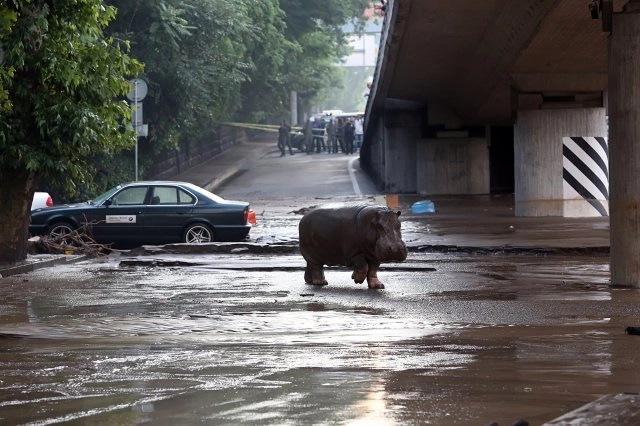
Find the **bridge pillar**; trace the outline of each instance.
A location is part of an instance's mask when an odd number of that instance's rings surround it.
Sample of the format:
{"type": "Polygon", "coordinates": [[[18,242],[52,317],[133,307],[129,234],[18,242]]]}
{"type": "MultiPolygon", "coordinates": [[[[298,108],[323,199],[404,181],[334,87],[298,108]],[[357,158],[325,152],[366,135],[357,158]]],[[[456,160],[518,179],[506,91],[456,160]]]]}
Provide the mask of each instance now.
{"type": "Polygon", "coordinates": [[[559,109],[519,110],[514,129],[514,156],[515,170],[514,183],[516,216],[606,216],[608,212],[608,170],[607,128],[604,108],[567,108],[559,109]]]}
{"type": "Polygon", "coordinates": [[[385,191],[389,193],[416,193],[416,144],[420,137],[420,131],[421,115],[418,111],[393,110],[385,112],[384,121],[384,177],[385,191]]]}
{"type": "Polygon", "coordinates": [[[613,14],[612,32],[609,41],[609,102],[611,153],[611,213],[610,218],[611,246],[611,284],[615,286],[640,287],[640,82],[638,78],[640,71],[640,15],[636,9],[638,2],[631,1],[624,13],[613,14]]]}

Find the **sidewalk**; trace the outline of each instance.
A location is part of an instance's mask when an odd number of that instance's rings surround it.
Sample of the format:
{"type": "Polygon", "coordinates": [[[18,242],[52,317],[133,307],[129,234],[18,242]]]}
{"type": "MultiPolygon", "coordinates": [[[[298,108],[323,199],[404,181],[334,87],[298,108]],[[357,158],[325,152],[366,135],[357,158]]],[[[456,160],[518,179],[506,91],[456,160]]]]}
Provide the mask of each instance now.
{"type": "Polygon", "coordinates": [[[255,138],[254,140],[235,144],[227,150],[199,165],[186,170],[170,179],[171,180],[190,182],[212,192],[239,173],[251,167],[251,164],[267,153],[276,150],[277,135],[274,133],[273,135],[269,134],[255,138]]]}

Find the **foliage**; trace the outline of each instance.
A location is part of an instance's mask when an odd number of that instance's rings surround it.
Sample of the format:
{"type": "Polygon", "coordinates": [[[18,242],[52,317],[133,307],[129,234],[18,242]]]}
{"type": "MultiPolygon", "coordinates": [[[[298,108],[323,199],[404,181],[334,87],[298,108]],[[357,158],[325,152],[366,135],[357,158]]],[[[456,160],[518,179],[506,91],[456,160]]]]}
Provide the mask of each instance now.
{"type": "MultiPolygon", "coordinates": [[[[15,70],[12,66],[4,66],[4,51],[0,49],[0,74],[0,110],[6,110],[10,108],[9,93],[4,87],[6,82],[12,78],[15,70]]],[[[6,34],[10,31],[12,26],[18,18],[17,12],[9,8],[8,4],[0,4],[0,35],[6,34]]]]}
{"type": "Polygon", "coordinates": [[[20,170],[25,170],[49,182],[63,185],[72,193],[78,182],[90,182],[93,172],[82,159],[101,151],[115,151],[132,146],[132,134],[123,130],[123,125],[129,114],[128,105],[121,99],[128,90],[127,76],[135,75],[141,68],[140,64],[123,53],[123,44],[102,36],[102,30],[115,15],[115,9],[103,7],[99,0],[77,0],[57,1],[51,7],[47,1],[12,0],[13,9],[19,16],[14,25],[0,37],[0,45],[4,53],[3,70],[11,76],[2,80],[9,104],[0,114],[0,176],[20,170]]]}
{"type": "Polygon", "coordinates": [[[239,86],[247,77],[246,72],[250,67],[243,42],[247,34],[253,31],[245,2],[222,0],[114,0],[109,2],[119,9],[119,17],[109,29],[114,36],[130,40],[133,55],[145,63],[145,78],[150,90],[144,102],[144,121],[150,123],[148,142],[152,144],[152,153],[176,149],[181,138],[174,138],[177,130],[183,139],[197,139],[208,132],[214,122],[223,119],[240,104],[239,86]]]}
{"type": "Polygon", "coordinates": [[[294,89],[304,98],[310,99],[340,81],[339,59],[348,53],[342,26],[351,21],[362,22],[362,13],[369,1],[359,0],[314,2],[309,0],[124,0],[109,0],[119,11],[118,18],[108,29],[115,37],[131,40],[132,55],[145,63],[145,75],[150,91],[144,102],[144,121],[150,123],[148,140],[141,141],[145,157],[169,150],[184,149],[183,145],[208,137],[217,122],[231,119],[254,122],[274,122],[280,120],[289,107],[289,92],[294,89]]]}
{"type": "Polygon", "coordinates": [[[124,127],[131,112],[123,97],[129,89],[128,77],[135,76],[143,66],[126,54],[127,44],[104,36],[102,31],[115,16],[116,9],[105,7],[100,0],[7,0],[0,8],[0,50],[3,56],[0,71],[2,102],[0,110],[0,180],[3,190],[0,194],[0,217],[5,218],[0,225],[0,260],[18,260],[26,256],[26,242],[30,203],[36,185],[41,181],[65,187],[72,194],[78,186],[86,187],[92,183],[93,169],[86,159],[97,153],[113,153],[133,145],[134,135],[124,127]]]}
{"type": "Polygon", "coordinates": [[[362,31],[365,20],[363,12],[369,4],[369,0],[328,0],[320,2],[301,0],[280,0],[281,6],[286,13],[287,31],[287,38],[296,42],[300,47],[288,63],[289,89],[298,92],[300,102],[306,110],[314,103],[323,98],[330,89],[341,87],[344,71],[339,67],[339,63],[350,52],[343,28],[345,24],[352,23],[357,33],[362,31]]]}
{"type": "Polygon", "coordinates": [[[320,110],[324,110],[336,108],[340,109],[346,112],[364,112],[366,107],[367,97],[369,91],[366,85],[374,72],[374,67],[352,67],[346,69],[344,80],[341,86],[333,87],[323,93],[322,97],[318,99],[318,105],[320,105],[320,110]]]}
{"type": "Polygon", "coordinates": [[[242,84],[242,105],[241,120],[252,122],[279,122],[282,116],[289,106],[288,103],[289,79],[286,71],[287,65],[301,50],[298,44],[286,38],[285,14],[279,7],[278,0],[271,0],[263,2],[254,3],[249,12],[253,25],[253,31],[249,33],[245,43],[252,68],[248,72],[248,79],[242,84]]]}

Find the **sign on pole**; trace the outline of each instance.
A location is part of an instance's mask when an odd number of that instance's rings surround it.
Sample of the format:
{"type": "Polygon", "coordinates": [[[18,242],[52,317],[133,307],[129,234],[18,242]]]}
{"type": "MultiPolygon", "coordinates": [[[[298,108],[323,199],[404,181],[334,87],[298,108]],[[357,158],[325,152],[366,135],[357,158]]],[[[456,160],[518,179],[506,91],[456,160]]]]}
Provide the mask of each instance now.
{"type": "MultiPolygon", "coordinates": [[[[142,100],[146,97],[148,89],[146,82],[139,78],[134,78],[131,82],[131,89],[129,93],[127,93],[127,97],[132,103],[132,125],[135,131],[137,137],[143,136],[147,136],[148,132],[148,127],[143,124],[143,115],[142,100]]],[[[138,141],[136,137],[135,154],[135,180],[138,181],[138,141]]]]}

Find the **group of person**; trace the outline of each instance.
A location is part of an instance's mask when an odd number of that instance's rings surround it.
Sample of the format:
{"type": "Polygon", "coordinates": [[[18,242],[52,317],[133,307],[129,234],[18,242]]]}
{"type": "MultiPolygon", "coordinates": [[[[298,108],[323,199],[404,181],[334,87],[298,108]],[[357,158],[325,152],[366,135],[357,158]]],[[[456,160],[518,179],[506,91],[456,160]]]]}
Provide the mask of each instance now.
{"type": "MultiPolygon", "coordinates": [[[[316,117],[312,120],[307,121],[303,127],[303,136],[304,140],[300,148],[308,154],[317,153],[327,151],[329,154],[341,152],[348,155],[353,154],[361,149],[363,138],[363,116],[353,117],[330,118],[330,120],[326,121],[320,117],[316,117]]],[[[291,126],[283,120],[278,130],[278,148],[281,152],[281,156],[285,156],[288,148],[290,155],[294,154],[292,146],[291,126]]]]}
{"type": "Polygon", "coordinates": [[[352,154],[361,148],[363,136],[363,120],[361,116],[353,118],[331,118],[326,122],[320,117],[316,117],[313,122],[309,122],[305,125],[304,132],[308,143],[306,145],[306,151],[309,155],[314,152],[318,153],[326,151],[330,154],[339,152],[339,151],[348,155],[352,154]],[[306,136],[310,135],[310,139],[306,136]]]}

